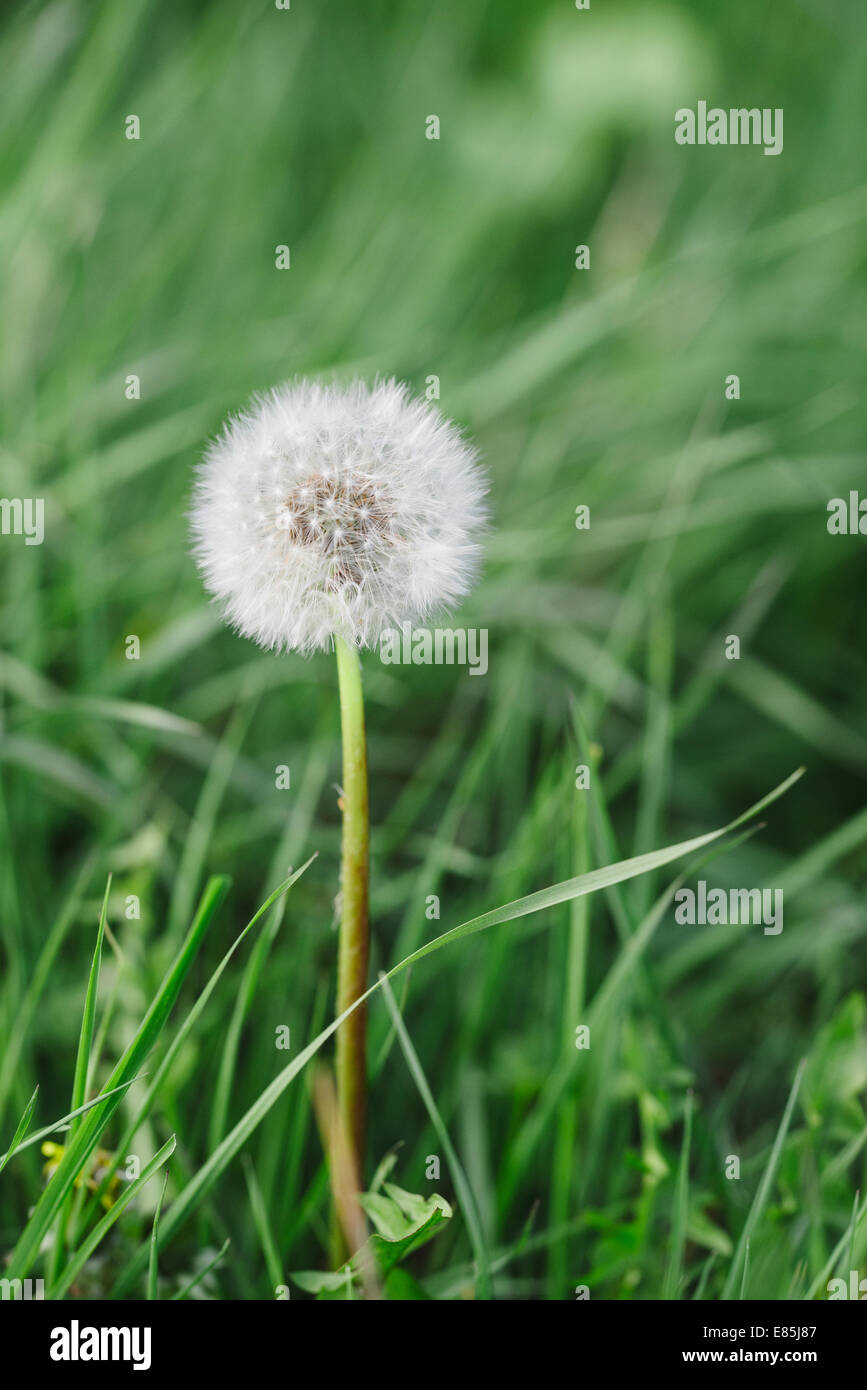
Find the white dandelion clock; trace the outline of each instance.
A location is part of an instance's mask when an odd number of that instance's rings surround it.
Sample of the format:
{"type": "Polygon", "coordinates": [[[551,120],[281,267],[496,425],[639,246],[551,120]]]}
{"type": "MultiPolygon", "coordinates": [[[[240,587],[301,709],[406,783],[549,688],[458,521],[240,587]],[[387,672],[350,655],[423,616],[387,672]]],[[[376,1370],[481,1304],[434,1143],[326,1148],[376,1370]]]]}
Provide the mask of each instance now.
{"type": "MultiPolygon", "coordinates": [[[[366,1024],[363,1000],[368,976],[368,798],[365,726],[358,648],[375,644],[384,630],[425,623],[466,594],[479,564],[486,486],[475,451],[435,408],[411,398],[405,387],[393,381],[330,387],[303,381],[276,388],[229,422],[208,449],[198,472],[192,516],[196,556],[206,585],[235,629],[269,649],[306,652],[335,647],[340,690],[343,766],[340,807],[343,814],[337,996],[336,1071],[340,1139],[336,1147],[348,1157],[356,1190],[362,1187],[366,1089],[366,1024]]],[[[338,1264],[349,1251],[338,1225],[333,1254],[338,1264]]]]}
{"type": "Polygon", "coordinates": [[[302,381],[277,388],[230,421],[208,449],[198,475],[192,518],[196,553],[206,587],[222,605],[225,617],[239,632],[267,648],[307,652],[330,647],[335,635],[356,646],[373,646],[384,629],[425,622],[458,601],[469,589],[479,561],[486,486],[475,451],[435,408],[411,398],[404,386],[393,381],[339,387],[302,381]]]}

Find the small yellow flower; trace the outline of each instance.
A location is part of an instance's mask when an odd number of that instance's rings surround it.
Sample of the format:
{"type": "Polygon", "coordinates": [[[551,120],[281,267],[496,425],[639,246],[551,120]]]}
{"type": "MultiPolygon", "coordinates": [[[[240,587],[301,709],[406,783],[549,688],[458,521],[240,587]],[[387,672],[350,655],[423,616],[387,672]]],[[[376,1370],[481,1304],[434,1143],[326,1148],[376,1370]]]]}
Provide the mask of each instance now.
{"type": "MultiPolygon", "coordinates": [[[[101,1199],[101,1204],[107,1211],[113,1205],[120,1182],[119,1175],[113,1169],[113,1155],[102,1149],[97,1149],[93,1167],[86,1181],[86,1185],[91,1192],[95,1192],[108,1172],[112,1172],[112,1176],[107,1188],[101,1199]]],[[[64,1146],[47,1140],[41,1147],[41,1151],[47,1160],[42,1171],[46,1181],[53,1177],[65,1153],[64,1146]]],[[[80,1189],[82,1182],[82,1173],[75,1178],[75,1187],[80,1189]]]]}

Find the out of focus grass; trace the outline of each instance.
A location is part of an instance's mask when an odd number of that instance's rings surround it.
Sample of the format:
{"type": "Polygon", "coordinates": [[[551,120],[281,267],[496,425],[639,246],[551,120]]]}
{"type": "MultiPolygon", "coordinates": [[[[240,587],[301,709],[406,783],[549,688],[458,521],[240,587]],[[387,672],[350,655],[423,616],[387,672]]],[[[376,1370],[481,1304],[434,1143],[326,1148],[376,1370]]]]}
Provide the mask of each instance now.
{"type": "MultiPolygon", "coordinates": [[[[723,825],[804,762],[809,774],[767,812],[767,827],[706,866],[715,884],[785,888],[785,930],[680,927],[664,912],[618,992],[597,997],[672,869],[487,932],[420,962],[396,990],[412,1055],[382,1002],[371,1005],[370,1169],[400,1144],[393,1176],[403,1189],[456,1203],[455,1219],[406,1266],[428,1294],[453,1299],[475,1289],[473,1232],[407,1056],[415,1055],[468,1182],[498,1297],[566,1298],[582,1283],[598,1298],[714,1297],[742,1286],[734,1250],[752,1219],[747,1294],[823,1297],[825,1268],[864,1266],[867,1229],[850,1218],[867,1173],[865,680],[863,539],[826,534],[826,502],[867,483],[864,463],[867,185],[861,151],[867,20],[857,4],[647,3],[573,11],[566,3],[316,3],[61,3],[19,5],[0,31],[1,492],[47,499],[44,546],[0,537],[1,1149],[39,1083],[35,1129],[67,1113],[102,893],[112,875],[88,1096],[108,1080],[181,944],[209,874],[232,876],[160,1045],[164,1051],[241,928],[293,867],[320,856],[235,954],[166,1070],[132,1146],[144,1165],[177,1134],[161,1219],[158,1292],[175,1294],[232,1242],[191,1296],[272,1298],[276,1276],[322,1265],[327,1238],[327,1181],[304,1072],[252,1135],[188,1222],[173,1226],[172,1203],[279,1072],[331,1017],[339,825],[337,700],[331,662],[269,657],[225,632],[205,600],[188,552],[186,517],[192,467],[206,437],[253,391],[299,373],[394,374],[421,390],[438,375],[442,404],[480,443],[491,475],[494,522],[484,576],[459,620],[490,631],[489,676],[365,663],[372,786],[374,966],[384,969],[438,932],[556,880],[723,825]],[[785,108],[785,152],[677,147],[672,113],[698,101],[785,108]],[[769,1190],[759,1190],[800,1059],[808,1059],[769,1190]],[[591,1051],[575,1052],[574,1027],[596,1010],[591,1051]],[[574,790],[578,762],[594,765],[592,795],[574,790]],[[274,790],[275,765],[291,766],[291,791],[274,790]],[[576,244],[591,245],[591,270],[574,270],[576,244]],[[591,530],[575,531],[577,504],[591,506],[591,530]],[[722,657],[730,633],[741,636],[741,661],[722,657]],[[728,374],[741,376],[741,400],[724,399],[728,374]],[[277,245],[291,246],[291,270],[275,270],[277,245]],[[274,1049],[279,1026],[291,1028],[292,1052],[274,1049]],[[441,140],[425,140],[427,115],[440,116],[441,140]],[[139,115],[141,140],[123,137],[127,115],[139,115]],[[128,635],[141,638],[141,660],[124,658],[128,635]],[[141,377],[141,400],[125,398],[128,375],[141,377]],[[425,1177],[428,1155],[441,1156],[441,1180],[425,1177]],[[741,1180],[725,1179],[730,1154],[741,1156],[741,1180]]],[[[75,1277],[80,1296],[103,1297],[148,1246],[161,1179],[144,1186],[75,1277]]],[[[12,1249],[44,1184],[38,1144],[11,1158],[0,1180],[0,1252],[12,1249]]],[[[111,1151],[146,1096],[147,1078],[124,1094],[102,1142],[111,1151]]]]}

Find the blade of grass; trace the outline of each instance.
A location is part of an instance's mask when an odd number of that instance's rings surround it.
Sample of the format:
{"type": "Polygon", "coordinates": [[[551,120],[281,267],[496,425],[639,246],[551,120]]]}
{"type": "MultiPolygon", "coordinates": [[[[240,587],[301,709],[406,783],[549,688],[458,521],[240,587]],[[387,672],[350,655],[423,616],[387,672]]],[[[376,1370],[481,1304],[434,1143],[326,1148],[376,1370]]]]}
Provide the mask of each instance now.
{"type": "Polygon", "coordinates": [[[723,1288],[721,1300],[731,1299],[742,1261],[745,1265],[747,1246],[766,1205],[789,1127],[807,1060],[802,1058],[797,1069],[781,1122],[758,1188],[754,1197],[723,1288]]]}
{"type": "Polygon", "coordinates": [[[252,1163],[246,1155],[243,1166],[254,1224],[258,1234],[273,1295],[277,1288],[285,1283],[279,1257],[262,1195],[252,1163]]]}
{"type": "Polygon", "coordinates": [[[151,1236],[147,1288],[147,1297],[148,1301],[158,1300],[158,1231],[160,1214],[168,1182],[169,1173],[166,1167],[163,1184],[154,1214],[151,1236]]]}
{"type": "MultiPolygon", "coordinates": [[[[571,1049],[571,1034],[585,1006],[590,903],[589,898],[579,898],[570,903],[569,914],[565,986],[562,992],[563,1004],[560,1022],[560,1061],[565,1048],[571,1049]]],[[[553,1226],[564,1225],[570,1212],[576,1162],[578,1110],[572,1096],[564,1093],[560,1101],[554,1141],[551,1180],[550,1220],[553,1226]]],[[[572,868],[580,872],[587,872],[590,861],[587,804],[585,796],[575,797],[572,812],[573,827],[572,868]]],[[[561,1298],[568,1278],[569,1242],[565,1240],[549,1248],[547,1287],[549,1301],[561,1298]]],[[[594,771],[598,760],[594,758],[591,766],[594,771]]]]}
{"type": "Polygon", "coordinates": [[[848,1266],[850,1270],[854,1268],[854,1251],[855,1239],[856,1217],[860,1193],[857,1190],[853,1199],[853,1205],[849,1231],[850,1235],[848,1257],[848,1266]]]}
{"type": "Polygon", "coordinates": [[[417,1054],[413,1046],[386,975],[380,971],[379,979],[392,1024],[409,1070],[446,1157],[457,1197],[463,1214],[476,1263],[477,1288],[482,1299],[490,1299],[492,1295],[489,1258],[480,1216],[474,1195],[429,1086],[417,1054]]]}
{"type": "Polygon", "coordinates": [[[450,930],[419,948],[388,973],[388,977],[449,944],[503,922],[517,918],[627,880],[671,862],[718,839],[756,815],[788,790],[803,774],[804,769],[799,769],[765,797],[724,827],[664,849],[627,859],[535,892],[477,917],[450,930]]]}
{"type": "Polygon", "coordinates": [[[703,1266],[697,1287],[692,1297],[694,1301],[703,1301],[704,1295],[710,1274],[715,1263],[718,1258],[718,1252],[713,1252],[708,1258],[703,1266]]]}
{"type": "Polygon", "coordinates": [[[104,1103],[110,1096],[124,1092],[146,1073],[141,1073],[111,1091],[102,1093],[82,1106],[78,1110],[67,1115],[52,1124],[37,1131],[27,1139],[21,1139],[16,1145],[15,1141],[8,1151],[0,1157],[0,1171],[6,1162],[20,1152],[52,1134],[69,1128],[70,1121],[104,1103]]]}
{"type": "Polygon", "coordinates": [[[684,1115],[684,1125],[681,1152],[676,1185],[671,1237],[671,1250],[667,1264],[662,1297],[666,1300],[679,1299],[683,1273],[683,1262],[688,1216],[689,1190],[689,1165],[694,1098],[691,1089],[687,1094],[684,1115]]]}
{"type": "Polygon", "coordinates": [[[179,1291],[173,1295],[173,1301],[180,1301],[186,1299],[190,1294],[222,1259],[231,1244],[230,1239],[227,1238],[221,1248],[207,1264],[179,1291]]]}
{"type": "Polygon", "coordinates": [[[29,984],[9,1029],[0,1065],[0,1119],[4,1113],[11,1086],[19,1066],[22,1048],[29,1033],[36,1007],[51,973],[54,962],[78,911],[97,858],[97,852],[93,851],[84,860],[67,899],[42,948],[29,984]]]}
{"type": "MultiPolygon", "coordinates": [[[[101,962],[102,950],[112,878],[110,873],[107,879],[100,915],[96,940],[86,994],[74,1074],[71,1108],[73,1112],[84,1104],[87,1090],[101,962]]],[[[73,1131],[80,1121],[75,1119],[70,1126],[73,1131]]]]}
{"type": "Polygon", "coordinates": [[[2,1171],[11,1156],[16,1152],[19,1147],[23,1147],[21,1142],[28,1129],[34,1111],[39,1089],[37,1085],[21,1117],[8,1150],[0,1158],[0,1173],[2,1171]]]}
{"type": "MultiPolygon", "coordinates": [[[[112,878],[109,872],[106,884],[98,925],[97,936],[85,998],[74,1072],[71,1107],[73,1113],[82,1106],[86,1098],[92,1051],[95,1017],[99,983],[102,950],[112,878]]],[[[54,1283],[63,1264],[74,1195],[71,1191],[58,1215],[50,1261],[49,1284],[54,1283]]],[[[81,1120],[80,1116],[70,1123],[70,1132],[74,1133],[81,1120]]]]}

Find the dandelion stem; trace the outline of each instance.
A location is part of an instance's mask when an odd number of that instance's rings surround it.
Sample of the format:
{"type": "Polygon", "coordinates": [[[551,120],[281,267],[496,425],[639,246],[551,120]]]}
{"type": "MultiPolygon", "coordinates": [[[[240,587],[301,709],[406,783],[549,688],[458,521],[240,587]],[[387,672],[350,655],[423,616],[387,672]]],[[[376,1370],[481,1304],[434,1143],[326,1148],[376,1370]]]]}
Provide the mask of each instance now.
{"type": "MultiPolygon", "coordinates": [[[[335,635],[341,714],[343,763],[342,781],[343,811],[340,930],[338,964],[337,1015],[347,1009],[367,988],[369,946],[368,923],[368,861],[369,827],[366,742],[360,659],[356,648],[335,635]]],[[[346,1145],[357,1190],[361,1187],[363,1169],[366,1098],[366,1008],[362,1005],[343,1023],[336,1035],[336,1078],[338,1107],[343,1141],[346,1145]]]]}

